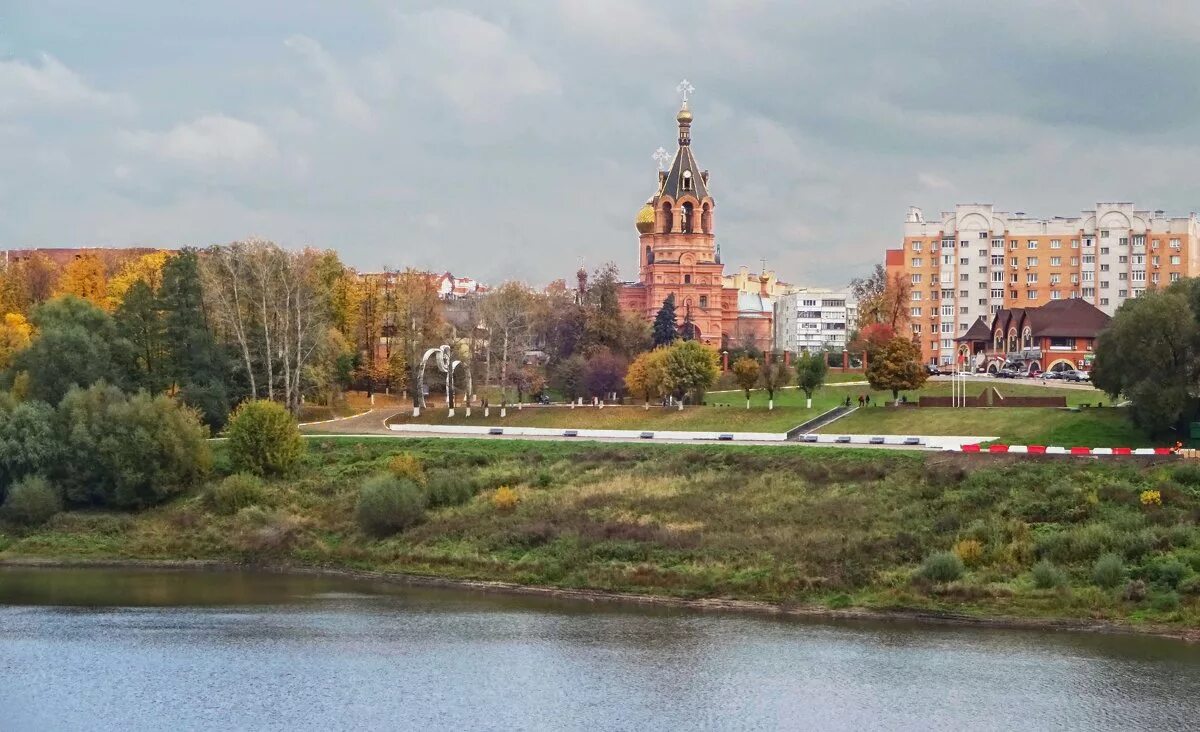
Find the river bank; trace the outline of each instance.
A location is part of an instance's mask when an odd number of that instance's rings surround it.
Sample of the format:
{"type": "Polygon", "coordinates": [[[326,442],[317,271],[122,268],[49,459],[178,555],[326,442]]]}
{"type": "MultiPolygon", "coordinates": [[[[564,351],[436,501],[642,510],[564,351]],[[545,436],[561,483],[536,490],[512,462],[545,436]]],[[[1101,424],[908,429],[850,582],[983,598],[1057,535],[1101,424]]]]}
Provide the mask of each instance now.
{"type": "MultiPolygon", "coordinates": [[[[0,528],[0,562],[173,561],[346,573],[411,582],[449,582],[486,589],[741,611],[881,618],[1105,631],[1124,629],[1193,638],[1200,627],[1200,534],[1200,472],[1177,460],[1048,460],[839,450],[454,440],[365,440],[313,439],[300,474],[270,483],[246,505],[223,511],[205,490],[136,514],[70,511],[35,529],[0,528]],[[391,466],[399,452],[439,497],[410,529],[382,538],[367,537],[355,524],[355,506],[361,482],[391,466]],[[961,554],[961,568],[947,575],[930,572],[931,556],[961,554]],[[1116,555],[1118,578],[1097,583],[1094,567],[1104,555],[1116,555]],[[512,488],[512,504],[493,501],[500,487],[512,488]],[[1146,491],[1157,491],[1156,501],[1143,502],[1146,491]]],[[[218,445],[217,474],[228,472],[218,445]]]]}
{"type": "Polygon", "coordinates": [[[78,560],[23,557],[0,559],[0,569],[110,569],[221,573],[247,571],[370,581],[406,586],[443,588],[509,595],[545,597],[580,602],[675,608],[694,611],[853,621],[904,622],[981,628],[1131,635],[1149,635],[1200,644],[1200,628],[1179,628],[1168,626],[1092,620],[1006,617],[979,617],[943,612],[898,609],[872,610],[861,608],[836,609],[817,605],[777,604],[758,601],[721,598],[689,599],[667,596],[580,589],[569,589],[495,581],[473,580],[340,568],[276,564],[241,564],[212,560],[78,560]]]}

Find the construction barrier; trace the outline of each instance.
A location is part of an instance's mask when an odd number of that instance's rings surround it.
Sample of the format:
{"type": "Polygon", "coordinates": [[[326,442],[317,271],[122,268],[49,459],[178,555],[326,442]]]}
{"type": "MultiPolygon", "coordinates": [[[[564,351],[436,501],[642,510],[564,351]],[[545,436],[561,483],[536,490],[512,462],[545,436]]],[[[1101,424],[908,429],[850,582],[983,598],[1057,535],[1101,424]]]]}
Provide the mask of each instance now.
{"type": "Polygon", "coordinates": [[[1059,446],[991,444],[985,448],[979,444],[963,444],[958,446],[946,445],[943,450],[967,453],[1056,455],[1088,456],[1177,455],[1185,457],[1192,457],[1192,453],[1197,453],[1194,457],[1200,457],[1200,451],[1164,447],[1156,448],[1100,447],[1095,448],[1079,446],[1065,447],[1059,446]]]}

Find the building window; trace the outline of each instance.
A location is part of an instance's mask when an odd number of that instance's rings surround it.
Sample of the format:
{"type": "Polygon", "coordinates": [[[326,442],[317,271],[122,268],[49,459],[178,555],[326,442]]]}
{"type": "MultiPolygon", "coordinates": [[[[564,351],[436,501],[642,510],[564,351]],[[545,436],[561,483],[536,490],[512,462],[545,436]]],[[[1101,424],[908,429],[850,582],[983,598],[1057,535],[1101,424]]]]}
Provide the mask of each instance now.
{"type": "Polygon", "coordinates": [[[1061,257],[1050,257],[1050,266],[1061,266],[1061,257]]]}
{"type": "Polygon", "coordinates": [[[1003,289],[992,289],[990,292],[990,297],[999,299],[1003,297],[1004,293],[1003,289]]]}
{"type": "Polygon", "coordinates": [[[962,315],[967,315],[969,311],[969,308],[965,306],[961,306],[959,309],[959,313],[962,315]]]}
{"type": "Polygon", "coordinates": [[[942,333],[953,333],[953,323],[940,323],[940,329],[942,333]]]}
{"type": "MultiPolygon", "coordinates": [[[[1078,249],[1081,242],[1077,239],[1072,239],[1071,244],[1073,249],[1078,249]]],[[[1087,239],[1087,245],[1091,247],[1091,239],[1087,239]]]]}
{"type": "Polygon", "coordinates": [[[922,307],[912,307],[910,310],[910,316],[915,317],[920,317],[922,314],[922,307]]]}
{"type": "Polygon", "coordinates": [[[1038,297],[1038,290],[1027,290],[1027,299],[1032,300],[1036,300],[1038,297]]]}
{"type": "Polygon", "coordinates": [[[1038,282],[1038,274],[1035,272],[1027,273],[1026,283],[1029,284],[1038,282]]]}
{"type": "Polygon", "coordinates": [[[1055,239],[1050,241],[1050,249],[1061,249],[1061,240],[1055,239]]]}
{"type": "Polygon", "coordinates": [[[1038,242],[1035,240],[1029,240],[1027,243],[1027,249],[1034,250],[1038,248],[1038,242]]]}
{"type": "Polygon", "coordinates": [[[1119,289],[1118,292],[1118,298],[1126,298],[1128,295],[1128,291],[1124,289],[1119,289]]]}
{"type": "Polygon", "coordinates": [[[1107,230],[1101,230],[1100,234],[1100,238],[1104,239],[1109,238],[1110,232],[1107,230]]]}
{"type": "Polygon", "coordinates": [[[1172,272],[1169,276],[1169,282],[1175,282],[1179,281],[1180,277],[1180,273],[1176,272],[1172,272]]]}
{"type": "Polygon", "coordinates": [[[1057,300],[1061,299],[1061,294],[1059,290],[1052,290],[1050,296],[1051,300],[1057,300]]]}
{"type": "Polygon", "coordinates": [[[685,284],[691,284],[691,275],[689,274],[685,274],[683,278],[684,285],[685,284]]]}
{"type": "Polygon", "coordinates": [[[911,266],[915,268],[919,268],[923,266],[923,262],[921,258],[912,258],[911,262],[911,266]]]}
{"type": "Polygon", "coordinates": [[[1175,249],[1181,249],[1181,240],[1177,238],[1170,239],[1170,248],[1175,249]]]}
{"type": "Polygon", "coordinates": [[[1037,257],[1027,257],[1027,264],[1026,266],[1030,267],[1034,267],[1038,266],[1039,262],[1037,257]]]}
{"type": "Polygon", "coordinates": [[[914,252],[920,252],[922,249],[922,242],[918,241],[911,242],[911,250],[914,252]]]}
{"type": "Polygon", "coordinates": [[[1130,240],[1126,237],[1120,237],[1119,240],[1119,246],[1128,246],[1130,240]]]}
{"type": "Polygon", "coordinates": [[[911,291],[910,299],[913,301],[922,301],[922,292],[915,290],[911,291]]]}
{"type": "Polygon", "coordinates": [[[953,304],[948,304],[946,305],[942,305],[941,310],[941,315],[944,317],[949,317],[953,315],[953,304]]]}
{"type": "Polygon", "coordinates": [[[1109,299],[1107,298],[1101,298],[1100,301],[1100,305],[1105,306],[1109,305],[1109,299]]]}
{"type": "Polygon", "coordinates": [[[708,295],[701,295],[699,298],[699,307],[703,309],[708,307],[708,295]]]}
{"type": "Polygon", "coordinates": [[[1181,260],[1179,255],[1171,255],[1169,261],[1171,265],[1180,265],[1181,260]]]}
{"type": "Polygon", "coordinates": [[[1085,282],[1089,282],[1093,281],[1094,277],[1094,272],[1090,270],[1086,270],[1081,273],[1082,275],[1082,280],[1085,282]]]}

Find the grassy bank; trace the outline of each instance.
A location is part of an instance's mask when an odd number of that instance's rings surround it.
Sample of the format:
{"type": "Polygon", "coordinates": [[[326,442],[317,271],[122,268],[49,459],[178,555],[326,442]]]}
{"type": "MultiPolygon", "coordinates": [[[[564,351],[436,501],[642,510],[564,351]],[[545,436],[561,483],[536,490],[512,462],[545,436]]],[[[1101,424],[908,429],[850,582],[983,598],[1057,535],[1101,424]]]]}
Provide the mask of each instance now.
{"type": "Polygon", "coordinates": [[[1163,440],[1154,440],[1133,425],[1124,409],[1112,408],[1082,410],[1078,412],[1056,409],[1034,408],[997,408],[965,409],[937,408],[871,408],[857,411],[818,431],[826,433],[853,434],[983,435],[996,436],[1001,443],[1099,447],[1112,446],[1142,447],[1166,444],[1163,440]]]}
{"type": "Polygon", "coordinates": [[[1200,468],[1161,464],[823,450],[451,440],[373,441],[333,438],[313,441],[301,474],[274,482],[237,513],[221,514],[202,491],[138,514],[67,512],[38,529],[4,528],[0,534],[0,559],[22,557],[73,559],[196,559],[277,562],[686,597],[718,597],[847,608],[937,610],[968,614],[1118,620],[1200,627],[1200,468]],[[423,467],[430,486],[460,485],[459,500],[428,511],[422,523],[386,539],[367,538],[355,524],[354,507],[362,480],[385,470],[398,450],[414,456],[423,467]],[[926,565],[932,556],[957,548],[966,565],[958,578],[926,565]],[[1097,585],[1096,563],[1105,554],[1116,554],[1118,578],[1097,585]],[[494,500],[501,485],[516,489],[515,508],[494,500]],[[1158,502],[1142,503],[1146,490],[1158,490],[1158,502]]]}

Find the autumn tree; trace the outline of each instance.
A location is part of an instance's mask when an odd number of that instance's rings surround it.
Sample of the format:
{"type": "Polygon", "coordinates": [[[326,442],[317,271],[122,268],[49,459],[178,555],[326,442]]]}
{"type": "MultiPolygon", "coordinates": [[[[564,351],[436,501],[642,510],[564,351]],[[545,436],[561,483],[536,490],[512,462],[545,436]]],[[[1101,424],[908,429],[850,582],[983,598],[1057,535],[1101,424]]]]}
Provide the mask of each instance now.
{"type": "Polygon", "coordinates": [[[792,371],[789,366],[780,359],[775,358],[765,365],[762,370],[762,381],[763,389],[768,393],[768,409],[773,410],[774,395],[777,390],[790,383],[792,378],[792,371]]]}
{"type": "Polygon", "coordinates": [[[168,251],[158,251],[139,256],[124,263],[108,281],[106,291],[106,302],[105,309],[111,312],[116,310],[124,300],[131,287],[137,283],[143,283],[152,295],[157,294],[162,282],[162,270],[171,255],[168,251]]]}
{"type": "Polygon", "coordinates": [[[806,394],[806,408],[812,409],[812,399],[814,392],[823,385],[828,371],[828,366],[824,352],[814,352],[806,351],[798,356],[795,360],[794,368],[798,387],[806,394]]]}
{"type": "Polygon", "coordinates": [[[440,346],[444,328],[444,321],[435,283],[428,274],[410,268],[395,274],[393,291],[384,291],[384,305],[388,310],[388,317],[385,321],[385,346],[390,349],[388,357],[397,349],[403,354],[406,367],[408,387],[414,406],[420,403],[421,396],[418,392],[418,374],[423,354],[428,348],[440,346]]]}
{"type": "Polygon", "coordinates": [[[58,280],[56,295],[72,295],[103,308],[108,308],[109,302],[107,295],[107,278],[104,263],[95,254],[84,254],[76,257],[64,268],[58,280]]]}
{"type": "Polygon", "coordinates": [[[898,336],[887,343],[868,365],[866,376],[872,389],[892,392],[893,400],[898,400],[900,391],[910,391],[920,389],[929,375],[921,362],[920,349],[909,338],[898,336]]]}
{"type": "Polygon", "coordinates": [[[230,410],[231,395],[225,352],[218,343],[209,324],[201,283],[199,255],[196,249],[184,248],[163,263],[157,301],[162,320],[163,371],[183,402],[199,410],[207,424],[215,430],[222,428],[230,410]]]}
{"type": "Polygon", "coordinates": [[[735,381],[744,392],[746,400],[746,409],[750,408],[751,391],[758,385],[761,369],[759,362],[745,355],[733,362],[732,369],[735,381]]]}
{"type": "Polygon", "coordinates": [[[165,366],[165,348],[162,316],[154,293],[145,281],[137,280],[124,292],[113,317],[117,332],[133,346],[135,372],[130,375],[131,384],[152,392],[163,391],[170,382],[165,366]]]}
{"type": "Polygon", "coordinates": [[[0,369],[6,369],[11,365],[14,355],[30,345],[32,334],[32,326],[23,314],[10,312],[5,314],[0,325],[0,369]]]}
{"type": "Polygon", "coordinates": [[[522,365],[526,351],[531,347],[533,331],[532,310],[534,296],[522,283],[508,282],[489,294],[483,306],[483,318],[489,333],[489,345],[487,362],[489,375],[497,367],[502,398],[506,399],[512,373],[522,365]]]}
{"type": "Polygon", "coordinates": [[[532,363],[513,370],[513,384],[516,389],[518,403],[523,403],[526,395],[533,396],[541,394],[547,384],[543,371],[532,363]]]}
{"type": "Polygon", "coordinates": [[[610,394],[623,390],[628,361],[604,348],[587,359],[584,371],[584,384],[589,395],[603,399],[608,399],[610,394]]]}
{"type": "Polygon", "coordinates": [[[863,330],[873,324],[887,324],[895,333],[906,327],[909,315],[909,303],[911,295],[911,283],[901,273],[896,272],[889,277],[884,266],[878,263],[869,277],[851,280],[850,289],[857,302],[858,310],[858,330],[863,330]]]}
{"type": "Polygon", "coordinates": [[[609,262],[595,270],[590,278],[585,300],[586,305],[585,350],[593,350],[603,347],[616,351],[621,351],[624,331],[624,322],[619,303],[619,295],[621,284],[617,267],[614,263],[609,262]]]}
{"type": "Polygon", "coordinates": [[[647,407],[652,400],[665,395],[665,365],[666,349],[657,349],[641,353],[631,362],[626,372],[625,379],[626,389],[632,394],[644,397],[647,407]]]}

